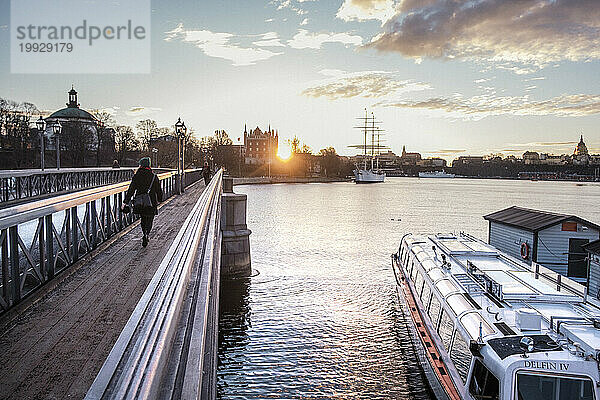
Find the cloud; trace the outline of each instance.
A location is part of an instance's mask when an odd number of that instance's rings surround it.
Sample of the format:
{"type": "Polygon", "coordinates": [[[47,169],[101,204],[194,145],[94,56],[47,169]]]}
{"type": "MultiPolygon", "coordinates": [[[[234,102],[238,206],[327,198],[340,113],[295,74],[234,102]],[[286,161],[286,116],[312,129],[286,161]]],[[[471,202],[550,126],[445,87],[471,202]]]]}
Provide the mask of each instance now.
{"type": "Polygon", "coordinates": [[[467,120],[479,120],[489,116],[506,115],[531,116],[542,116],[579,117],[600,114],[600,95],[580,94],[567,94],[540,101],[531,100],[528,95],[520,96],[496,96],[492,94],[487,94],[466,98],[459,94],[447,97],[438,97],[417,101],[382,102],[377,105],[384,106],[431,111],[438,115],[467,120]]]}
{"type": "Polygon", "coordinates": [[[186,30],[181,22],[176,28],[165,33],[165,41],[181,40],[183,42],[192,44],[203,51],[207,56],[225,59],[231,61],[234,66],[241,66],[252,65],[259,61],[266,60],[272,57],[282,54],[261,48],[260,47],[284,45],[279,43],[277,38],[276,33],[270,32],[258,36],[264,39],[254,43],[257,47],[241,47],[236,41],[244,37],[228,33],[213,32],[208,30],[186,30]]]}
{"type": "Polygon", "coordinates": [[[316,98],[323,97],[333,100],[344,98],[362,97],[367,98],[378,98],[393,94],[398,94],[404,92],[428,89],[428,85],[408,80],[399,80],[394,73],[382,71],[367,71],[352,73],[347,73],[337,70],[322,70],[323,75],[334,77],[304,90],[301,94],[308,97],[312,97],[316,98]]]}
{"type": "Polygon", "coordinates": [[[429,152],[429,153],[434,154],[455,154],[462,153],[468,151],[465,149],[441,149],[443,150],[438,150],[429,152]]]}
{"type": "Polygon", "coordinates": [[[384,25],[383,32],[375,37],[368,46],[383,51],[399,52],[408,57],[419,58],[468,59],[502,65],[518,74],[530,73],[549,64],[564,61],[587,61],[600,59],[600,8],[597,0],[479,0],[465,1],[433,0],[429,1],[413,0],[404,0],[398,13],[384,25]]]}
{"type": "Polygon", "coordinates": [[[296,35],[292,39],[287,42],[289,46],[296,49],[320,49],[324,43],[341,43],[347,45],[358,46],[362,45],[363,41],[362,37],[345,32],[339,33],[331,33],[327,32],[317,33],[313,33],[303,29],[300,29],[296,35]]]}
{"type": "MultiPolygon", "coordinates": [[[[274,0],[270,3],[277,5],[277,10],[289,9],[299,15],[303,15],[307,14],[307,11],[301,8],[293,3],[292,0],[274,0]]],[[[314,1],[312,0],[299,0],[296,2],[301,3],[309,1],[314,1]]]]}
{"type": "Polygon", "coordinates": [[[526,79],[525,80],[525,81],[529,81],[544,80],[547,78],[542,76],[540,77],[534,77],[526,79]]]}
{"type": "Polygon", "coordinates": [[[369,20],[371,19],[380,20],[384,23],[396,14],[396,5],[394,0],[345,0],[337,12],[336,17],[346,21],[361,20],[369,20]]]}
{"type": "Polygon", "coordinates": [[[299,24],[302,26],[307,25],[308,23],[308,18],[306,18],[299,24]]]}
{"type": "Polygon", "coordinates": [[[135,107],[130,107],[126,112],[125,110],[125,114],[129,116],[137,116],[135,117],[149,115],[163,110],[161,108],[153,107],[137,106],[133,106],[135,107]]]}

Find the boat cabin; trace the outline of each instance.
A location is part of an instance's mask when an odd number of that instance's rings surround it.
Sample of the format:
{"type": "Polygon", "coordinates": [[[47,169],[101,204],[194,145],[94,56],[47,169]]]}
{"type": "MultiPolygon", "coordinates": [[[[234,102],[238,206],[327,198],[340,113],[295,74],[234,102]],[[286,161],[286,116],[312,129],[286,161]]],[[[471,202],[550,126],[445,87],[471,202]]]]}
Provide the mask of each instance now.
{"type": "Polygon", "coordinates": [[[600,307],[587,301],[585,287],[539,264],[529,265],[520,258],[511,256],[467,234],[458,235],[405,236],[398,252],[392,258],[400,296],[413,323],[412,336],[427,377],[437,398],[489,400],[600,400],[600,307]]]}
{"type": "Polygon", "coordinates": [[[489,230],[488,243],[499,250],[520,259],[529,264],[538,263],[560,274],[581,283],[587,283],[588,273],[587,253],[582,247],[587,243],[600,239],[600,226],[596,224],[573,215],[563,214],[536,210],[513,206],[484,216],[489,223],[489,230]]]}
{"type": "Polygon", "coordinates": [[[584,250],[588,253],[587,262],[588,260],[588,269],[589,273],[588,284],[588,295],[600,301],[600,240],[596,240],[587,244],[583,246],[584,250]]]}

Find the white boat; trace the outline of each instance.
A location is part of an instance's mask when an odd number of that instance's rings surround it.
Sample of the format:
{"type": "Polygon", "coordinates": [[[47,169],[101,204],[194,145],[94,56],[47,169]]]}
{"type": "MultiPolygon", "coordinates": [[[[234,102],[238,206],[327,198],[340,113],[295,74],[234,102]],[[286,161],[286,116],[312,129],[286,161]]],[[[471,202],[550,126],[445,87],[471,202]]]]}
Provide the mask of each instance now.
{"type": "Polygon", "coordinates": [[[379,156],[381,149],[386,148],[380,145],[380,137],[383,130],[375,125],[376,121],[372,112],[370,118],[365,108],[365,117],[357,118],[364,121],[364,125],[357,127],[364,132],[364,144],[351,146],[363,149],[362,162],[357,164],[354,169],[355,183],[375,183],[384,182],[385,178],[385,173],[379,169],[379,156]],[[371,144],[366,143],[368,134],[371,134],[371,144]]]}
{"type": "Polygon", "coordinates": [[[491,246],[466,234],[422,236],[408,235],[403,236],[398,253],[392,255],[392,263],[403,311],[408,317],[412,339],[429,383],[437,399],[503,400],[600,400],[600,308],[595,299],[587,299],[585,287],[538,264],[531,266],[500,252],[491,246]]]}
{"type": "Polygon", "coordinates": [[[430,172],[419,172],[419,178],[454,178],[456,174],[447,173],[444,171],[432,171],[430,172]]]}
{"type": "Polygon", "coordinates": [[[385,173],[378,171],[363,169],[354,169],[355,181],[357,183],[373,183],[384,182],[385,177],[385,173]]]}

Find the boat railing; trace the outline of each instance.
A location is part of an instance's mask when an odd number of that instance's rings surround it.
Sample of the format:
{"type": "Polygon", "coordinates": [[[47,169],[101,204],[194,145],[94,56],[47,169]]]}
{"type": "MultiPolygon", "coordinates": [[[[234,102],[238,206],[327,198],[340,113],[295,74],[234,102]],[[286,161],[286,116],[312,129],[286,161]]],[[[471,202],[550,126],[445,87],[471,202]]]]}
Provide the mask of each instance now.
{"type": "Polygon", "coordinates": [[[566,292],[583,298],[587,301],[587,287],[564,276],[540,264],[534,262],[527,268],[534,273],[535,278],[545,282],[556,288],[557,291],[562,292],[566,292]]]}

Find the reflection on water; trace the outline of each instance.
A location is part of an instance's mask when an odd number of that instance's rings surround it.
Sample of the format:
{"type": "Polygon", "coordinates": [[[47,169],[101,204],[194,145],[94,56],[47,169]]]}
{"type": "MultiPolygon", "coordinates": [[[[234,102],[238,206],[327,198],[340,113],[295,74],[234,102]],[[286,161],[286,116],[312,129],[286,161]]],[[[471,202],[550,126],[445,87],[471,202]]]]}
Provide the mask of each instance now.
{"type": "Polygon", "coordinates": [[[426,399],[430,398],[408,336],[408,330],[399,305],[390,268],[390,254],[396,251],[401,236],[407,232],[435,232],[466,231],[483,239],[487,238],[487,225],[481,215],[512,205],[571,213],[596,222],[600,222],[600,212],[595,206],[600,190],[600,185],[578,186],[572,183],[479,180],[390,178],[386,183],[377,185],[331,184],[240,186],[235,191],[248,194],[248,227],[254,231],[251,238],[253,268],[261,273],[249,280],[224,283],[221,289],[221,309],[218,384],[219,397],[223,399],[426,399]]]}

